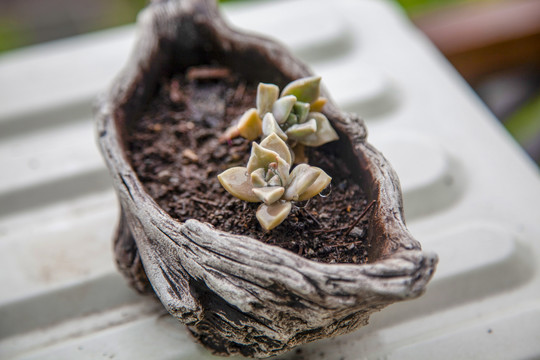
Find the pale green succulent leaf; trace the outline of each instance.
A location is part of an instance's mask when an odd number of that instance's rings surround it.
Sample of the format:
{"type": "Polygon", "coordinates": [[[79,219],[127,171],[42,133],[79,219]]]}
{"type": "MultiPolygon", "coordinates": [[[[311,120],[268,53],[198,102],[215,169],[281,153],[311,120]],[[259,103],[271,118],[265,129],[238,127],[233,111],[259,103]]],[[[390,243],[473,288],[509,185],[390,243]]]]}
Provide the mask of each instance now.
{"type": "MultiPolygon", "coordinates": [[[[266,171],[266,174],[265,179],[267,183],[275,176],[276,176],[275,172],[272,171],[266,171]]],[[[270,170],[270,168],[268,169],[270,170]]]]}
{"type": "Polygon", "coordinates": [[[292,126],[287,129],[286,133],[291,139],[296,140],[300,140],[304,138],[309,135],[314,134],[317,130],[317,123],[315,119],[313,119],[301,124],[297,124],[292,126]]]}
{"type": "Polygon", "coordinates": [[[254,171],[260,168],[267,169],[269,164],[273,162],[277,162],[279,155],[274,151],[268,149],[254,142],[252,144],[252,148],[250,157],[248,161],[247,168],[248,173],[250,174],[254,171]]]}
{"type": "Polygon", "coordinates": [[[306,164],[298,164],[293,170],[290,175],[289,182],[287,186],[284,194],[283,199],[291,201],[295,201],[299,200],[301,194],[303,194],[318,178],[322,171],[321,169],[316,167],[312,167],[306,164]]]}
{"type": "Polygon", "coordinates": [[[262,227],[266,230],[270,230],[281,224],[291,211],[292,205],[289,201],[284,202],[276,202],[270,205],[262,204],[259,207],[256,213],[257,218],[262,227]]]}
{"type": "Polygon", "coordinates": [[[230,193],[234,196],[242,200],[250,202],[260,202],[259,197],[253,192],[253,188],[250,177],[249,178],[247,168],[243,167],[234,167],[225,171],[218,175],[218,179],[223,187],[230,193]]]}
{"type": "Polygon", "coordinates": [[[267,185],[270,186],[283,186],[283,184],[279,176],[280,175],[274,175],[268,180],[267,185]]]}
{"type": "MultiPolygon", "coordinates": [[[[266,137],[260,144],[260,146],[268,150],[272,151],[276,153],[284,160],[290,165],[292,161],[292,156],[289,148],[287,144],[275,133],[273,133],[266,137]]],[[[273,160],[276,161],[278,160],[273,160]]]]}
{"type": "Polygon", "coordinates": [[[293,107],[297,100],[295,96],[291,95],[279,98],[277,101],[275,101],[272,108],[272,112],[278,124],[283,124],[287,119],[293,107]]]}
{"type": "Polygon", "coordinates": [[[308,115],[308,118],[316,120],[317,126],[317,131],[313,134],[309,135],[298,140],[301,143],[305,145],[314,147],[322,145],[329,142],[334,141],[339,139],[339,137],[324,114],[316,112],[313,112],[308,115]]]}
{"type": "Polygon", "coordinates": [[[272,204],[279,200],[283,194],[285,190],[285,188],[281,186],[266,186],[268,187],[254,188],[253,191],[261,201],[268,205],[272,204]]]}
{"type": "Polygon", "coordinates": [[[289,127],[294,125],[298,123],[298,117],[296,114],[292,113],[290,113],[286,121],[283,126],[286,128],[290,128],[289,127]]]}
{"type": "Polygon", "coordinates": [[[272,107],[274,103],[278,98],[279,94],[279,87],[273,84],[259,83],[257,90],[256,105],[258,113],[260,117],[264,117],[266,113],[270,112],[272,111],[272,107]]]}
{"type": "Polygon", "coordinates": [[[290,95],[294,95],[298,101],[307,103],[311,103],[319,98],[320,90],[320,86],[321,76],[313,76],[299,79],[292,82],[287,85],[283,90],[281,94],[282,97],[290,95]]]}
{"type": "Polygon", "coordinates": [[[244,113],[241,117],[239,121],[237,126],[238,132],[241,136],[249,140],[253,140],[259,137],[262,132],[262,121],[259,116],[255,108],[251,108],[244,113]]]}
{"type": "MultiPolygon", "coordinates": [[[[261,187],[266,186],[268,185],[265,179],[266,172],[264,168],[260,168],[255,170],[250,174],[251,178],[251,182],[254,188],[255,187],[261,187]]],[[[247,172],[247,167],[246,170],[247,172]]]]}
{"type": "Polygon", "coordinates": [[[321,171],[319,175],[315,181],[303,192],[299,196],[298,201],[302,201],[307,200],[318,194],[327,187],[330,183],[332,179],[327,173],[320,169],[321,171]]]}
{"type": "Polygon", "coordinates": [[[308,103],[298,101],[294,104],[293,108],[293,112],[297,115],[297,119],[298,123],[303,123],[306,121],[308,114],[310,111],[310,104],[308,103]]]}
{"type": "Polygon", "coordinates": [[[275,118],[272,113],[267,113],[264,117],[262,123],[262,128],[263,138],[267,137],[273,133],[277,134],[282,140],[286,141],[288,138],[276,121],[275,118]]]}
{"type": "MultiPolygon", "coordinates": [[[[279,157],[277,163],[277,174],[275,175],[278,175],[281,182],[281,185],[284,186],[289,183],[290,171],[291,164],[284,160],[283,158],[279,157]]],[[[292,160],[292,155],[291,157],[291,162],[292,160]]]]}

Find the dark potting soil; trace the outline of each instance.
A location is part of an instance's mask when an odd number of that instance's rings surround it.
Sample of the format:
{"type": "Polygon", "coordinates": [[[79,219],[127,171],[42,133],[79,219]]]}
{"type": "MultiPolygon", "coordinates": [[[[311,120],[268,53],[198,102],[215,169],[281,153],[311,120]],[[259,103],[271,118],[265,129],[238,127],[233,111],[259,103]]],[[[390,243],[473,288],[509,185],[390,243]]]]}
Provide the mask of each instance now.
{"type": "Polygon", "coordinates": [[[212,224],[218,229],[235,234],[246,235],[266,243],[279,246],[316,261],[331,263],[367,263],[365,220],[356,221],[368,205],[364,194],[349,172],[348,167],[329,145],[311,149],[307,152],[311,165],[320,167],[333,177],[331,184],[321,195],[304,202],[294,204],[292,211],[282,224],[270,231],[264,231],[257,221],[255,214],[259,204],[242,201],[227,193],[217,180],[217,175],[228,168],[235,166],[246,166],[252,143],[240,137],[227,142],[220,142],[218,138],[243,112],[255,105],[256,84],[247,84],[226,68],[214,67],[196,67],[163,82],[158,94],[150,104],[143,116],[130,126],[127,137],[128,155],[137,174],[149,193],[164,210],[177,220],[184,221],[191,218],[212,224]]]}

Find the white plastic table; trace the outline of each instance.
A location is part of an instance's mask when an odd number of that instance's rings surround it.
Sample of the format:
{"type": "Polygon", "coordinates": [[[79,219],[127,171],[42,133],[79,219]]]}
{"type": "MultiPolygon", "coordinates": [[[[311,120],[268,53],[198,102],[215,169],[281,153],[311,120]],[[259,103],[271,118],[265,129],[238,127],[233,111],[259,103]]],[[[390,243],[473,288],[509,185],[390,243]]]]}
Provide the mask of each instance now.
{"type": "MultiPolygon", "coordinates": [[[[540,358],[540,277],[536,264],[540,262],[540,173],[446,61],[393,4],[379,0],[296,0],[292,1],[244,2],[222,7],[226,15],[236,26],[277,37],[322,76],[324,84],[342,109],[360,113],[367,120],[370,141],[383,151],[401,177],[408,227],[425,248],[439,253],[440,265],[425,295],[416,300],[392,305],[371,317],[370,324],[348,335],[311,343],[278,359],[519,359],[540,358]]],[[[116,270],[111,250],[111,238],[118,215],[117,202],[94,139],[91,105],[96,95],[105,89],[126,61],[133,44],[136,30],[130,26],[15,51],[0,57],[0,359],[210,359],[215,358],[193,343],[184,327],[163,311],[159,302],[135,294],[116,270]]]]}

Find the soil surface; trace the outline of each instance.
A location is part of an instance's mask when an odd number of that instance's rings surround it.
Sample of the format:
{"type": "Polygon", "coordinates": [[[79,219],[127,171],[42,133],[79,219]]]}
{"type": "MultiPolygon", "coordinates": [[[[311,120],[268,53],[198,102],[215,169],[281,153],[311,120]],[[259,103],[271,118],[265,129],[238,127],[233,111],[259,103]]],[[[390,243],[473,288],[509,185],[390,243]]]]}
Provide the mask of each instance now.
{"type": "Polygon", "coordinates": [[[198,67],[169,79],[163,80],[161,89],[137,123],[130,125],[127,138],[128,155],[137,174],[149,193],[164,210],[180,222],[192,218],[209,223],[221,230],[236,234],[247,235],[266,243],[279,246],[316,261],[331,263],[367,263],[365,220],[357,221],[368,205],[363,192],[351,176],[347,166],[329,145],[310,149],[308,155],[311,165],[320,167],[333,177],[332,183],[322,194],[305,202],[295,203],[290,214],[281,225],[268,232],[260,226],[255,216],[259,204],[241,201],[224,190],[216,177],[219,173],[233,166],[246,166],[252,143],[242,138],[236,138],[229,142],[221,143],[218,138],[246,110],[255,106],[256,84],[247,84],[226,68],[216,67],[198,67]]]}

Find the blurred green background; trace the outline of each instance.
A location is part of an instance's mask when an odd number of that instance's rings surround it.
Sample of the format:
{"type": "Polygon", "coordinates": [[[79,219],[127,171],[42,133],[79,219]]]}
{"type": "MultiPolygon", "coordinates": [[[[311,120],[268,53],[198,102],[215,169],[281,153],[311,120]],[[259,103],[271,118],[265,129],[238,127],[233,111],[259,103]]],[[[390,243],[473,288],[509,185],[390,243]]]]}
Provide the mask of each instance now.
{"type": "MultiPolygon", "coordinates": [[[[540,6],[540,0],[390,0],[398,3],[412,20],[434,43],[463,76],[500,121],[536,162],[540,165],[540,6]]],[[[138,12],[147,4],[147,0],[0,0],[0,56],[5,52],[27,46],[122,25],[133,23],[138,12]]],[[[258,1],[254,0],[221,0],[221,2],[244,1],[258,1]]]]}

